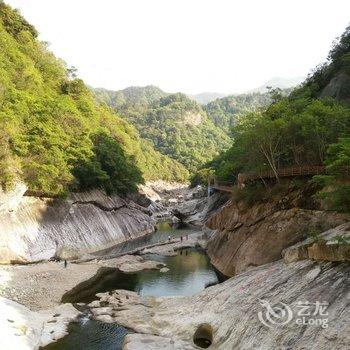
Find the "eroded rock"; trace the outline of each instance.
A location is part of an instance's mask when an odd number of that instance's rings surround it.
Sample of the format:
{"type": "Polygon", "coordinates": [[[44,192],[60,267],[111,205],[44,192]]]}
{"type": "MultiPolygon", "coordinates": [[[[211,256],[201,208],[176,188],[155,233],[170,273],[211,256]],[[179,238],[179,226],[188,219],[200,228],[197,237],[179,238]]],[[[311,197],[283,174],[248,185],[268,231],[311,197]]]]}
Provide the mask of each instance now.
{"type": "MultiPolygon", "coordinates": [[[[193,338],[200,325],[209,324],[212,330],[212,348],[221,350],[234,349],[319,349],[323,350],[336,349],[346,349],[350,343],[350,321],[349,316],[350,306],[348,302],[350,286],[350,267],[345,264],[321,264],[306,260],[286,265],[281,261],[258,267],[234,277],[221,284],[210,287],[198,294],[191,297],[164,297],[160,298],[142,297],[133,292],[117,291],[111,295],[104,293],[98,295],[114,311],[106,313],[110,322],[116,322],[137,332],[154,336],[132,335],[127,337],[124,348],[130,350],[142,349],[141,343],[149,338],[150,349],[157,349],[164,345],[164,349],[171,349],[171,340],[181,343],[184,349],[194,347],[193,338]],[[303,325],[297,323],[300,301],[314,303],[318,301],[328,303],[326,319],[328,327],[308,323],[303,325]],[[281,305],[280,302],[287,304],[292,313],[292,317],[287,324],[266,326],[258,319],[259,312],[266,313],[266,300],[272,305],[281,305]]],[[[91,307],[96,319],[102,319],[97,308],[91,307]]]]}
{"type": "Polygon", "coordinates": [[[80,255],[106,248],[129,239],[153,232],[155,221],[151,218],[147,209],[131,201],[115,196],[110,197],[98,190],[75,194],[71,194],[69,198],[65,200],[24,196],[25,188],[20,184],[10,193],[4,194],[0,192],[0,263],[23,262],[33,262],[48,259],[55,255],[62,255],[62,258],[75,258],[80,255]]]}
{"type": "Polygon", "coordinates": [[[334,228],[330,229],[319,234],[314,237],[310,237],[305,240],[283,250],[282,255],[285,262],[288,263],[310,258],[319,261],[350,261],[350,244],[348,243],[350,239],[350,223],[347,222],[334,228]]]}
{"type": "MultiPolygon", "coordinates": [[[[310,228],[317,227],[321,232],[349,221],[349,215],[326,211],[300,208],[299,204],[302,200],[300,193],[293,192],[282,198],[278,197],[266,203],[258,203],[249,208],[241,202],[237,203],[231,200],[205,222],[209,228],[217,230],[208,243],[208,253],[212,262],[218,270],[229,277],[253,267],[281,259],[283,250],[305,239],[310,228]]],[[[298,257],[290,257],[291,261],[302,258],[304,251],[294,252],[298,257]]]]}

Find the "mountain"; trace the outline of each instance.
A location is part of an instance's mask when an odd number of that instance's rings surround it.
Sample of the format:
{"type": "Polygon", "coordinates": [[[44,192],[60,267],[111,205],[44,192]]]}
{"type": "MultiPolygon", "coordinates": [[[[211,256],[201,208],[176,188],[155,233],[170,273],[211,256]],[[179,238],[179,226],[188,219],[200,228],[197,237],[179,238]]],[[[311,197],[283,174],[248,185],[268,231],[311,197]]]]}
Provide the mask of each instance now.
{"type": "Polygon", "coordinates": [[[271,102],[271,98],[269,93],[264,93],[257,92],[253,93],[250,93],[238,95],[233,95],[214,100],[203,107],[206,112],[208,116],[214,124],[216,126],[221,129],[228,134],[230,134],[231,128],[234,126],[238,116],[248,112],[254,111],[259,108],[268,106],[271,102]]]}
{"type": "Polygon", "coordinates": [[[136,129],[105,106],[98,102],[82,80],[74,77],[71,71],[46,48],[44,44],[37,39],[38,33],[19,13],[0,0],[0,183],[2,188],[9,188],[20,180],[26,183],[30,191],[53,195],[63,194],[71,190],[80,190],[95,187],[102,187],[111,192],[126,192],[135,189],[137,184],[149,179],[183,180],[187,178],[188,172],[181,164],[154,150],[150,142],[141,139],[136,129]]]}
{"type": "Polygon", "coordinates": [[[204,93],[194,94],[188,94],[187,96],[197,102],[202,105],[205,105],[212,101],[216,100],[216,99],[224,97],[228,95],[228,94],[219,93],[213,92],[202,92],[204,93]]]}
{"type": "MultiPolygon", "coordinates": [[[[306,187],[315,190],[323,188],[328,190],[319,192],[317,196],[310,196],[323,200],[322,206],[330,210],[350,212],[350,203],[349,199],[350,187],[345,170],[350,164],[350,25],[340,38],[335,41],[326,62],[316,67],[303,83],[286,96],[280,93],[275,93],[271,95],[273,102],[265,109],[242,117],[233,127],[234,142],[229,150],[222,153],[211,164],[218,179],[235,181],[239,173],[253,173],[258,174],[265,170],[271,171],[278,182],[279,176],[278,169],[299,166],[297,167],[323,166],[327,167],[328,175],[317,175],[311,182],[305,181],[306,187]]],[[[268,185],[262,177],[262,183],[252,183],[245,188],[246,198],[252,203],[259,198],[259,185],[263,188],[261,198],[270,199],[273,193],[264,192],[268,185]]],[[[201,178],[209,172],[200,172],[201,178]]]]}
{"type": "Polygon", "coordinates": [[[170,95],[159,88],[152,85],[143,87],[132,86],[118,91],[112,91],[102,88],[98,88],[94,90],[97,96],[104,102],[111,107],[120,110],[126,110],[132,106],[136,108],[136,106],[146,106],[160,99],[161,98],[170,95]]]}
{"type": "Polygon", "coordinates": [[[247,93],[256,92],[264,93],[267,92],[269,87],[273,88],[288,89],[293,88],[301,84],[305,79],[305,77],[284,78],[280,77],[276,77],[271,79],[259,87],[248,91],[247,93]]]}
{"type": "Polygon", "coordinates": [[[118,91],[110,91],[98,89],[94,90],[98,99],[105,102],[118,113],[128,122],[134,125],[138,130],[142,138],[150,142],[159,151],[163,154],[167,155],[184,165],[190,171],[194,171],[201,165],[210,159],[220,151],[228,147],[229,143],[229,138],[220,128],[216,127],[199,104],[181,93],[170,94],[163,92],[159,89],[152,86],[145,87],[133,87],[118,91]]]}

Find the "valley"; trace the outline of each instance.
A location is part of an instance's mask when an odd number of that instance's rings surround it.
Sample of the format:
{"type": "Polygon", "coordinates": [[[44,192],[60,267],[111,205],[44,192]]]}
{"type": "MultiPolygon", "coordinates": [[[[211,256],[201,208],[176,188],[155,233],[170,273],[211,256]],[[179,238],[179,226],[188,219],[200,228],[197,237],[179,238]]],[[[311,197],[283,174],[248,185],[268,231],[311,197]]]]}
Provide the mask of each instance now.
{"type": "MultiPolygon", "coordinates": [[[[167,92],[154,85],[132,86],[121,89],[96,88],[82,79],[76,69],[55,56],[34,26],[16,9],[0,0],[0,350],[234,350],[263,350],[348,349],[350,345],[349,293],[350,279],[350,26],[333,42],[325,62],[316,66],[306,78],[273,78],[260,87],[236,94],[167,92]]],[[[97,36],[102,46],[90,47],[84,63],[95,57],[92,67],[96,76],[120,66],[131,75],[145,74],[143,63],[153,66],[151,51],[171,43],[171,55],[160,56],[158,77],[176,70],[168,62],[177,51],[187,58],[176,61],[180,68],[174,86],[191,57],[181,52],[181,41],[163,39],[162,45],[154,44],[162,31],[158,27],[142,45],[139,40],[152,24],[137,26],[148,16],[131,16],[121,35],[113,30],[123,19],[122,13],[105,23],[109,29],[102,34],[95,22],[78,26],[85,17],[72,9],[64,14],[68,26],[73,15],[79,37],[73,44],[93,43],[97,36]],[[130,57],[129,71],[118,60],[113,67],[101,68],[104,37],[112,31],[114,40],[107,47],[117,49],[120,58],[130,57]],[[130,55],[139,42],[143,55],[130,55]],[[131,43],[126,51],[121,50],[124,42],[131,43]],[[136,28],[136,35],[128,36],[136,28]]],[[[204,80],[185,79],[184,84],[203,84],[203,89],[207,80],[218,84],[220,67],[226,60],[221,54],[226,44],[217,53],[217,63],[201,72],[204,80]]],[[[246,51],[258,43],[249,42],[243,50],[235,50],[234,56],[246,55],[246,51]]],[[[248,56],[245,77],[257,65],[248,56]]],[[[217,39],[207,43],[206,55],[216,48],[217,39]]],[[[230,68],[225,73],[225,80],[236,67],[227,57],[230,68]]],[[[126,77],[120,73],[113,86],[120,86],[126,77]]],[[[202,57],[193,68],[195,74],[205,55],[196,48],[202,57]]],[[[201,17],[197,9],[190,20],[198,21],[201,17]]],[[[198,42],[191,37],[191,49],[198,42]]],[[[102,10],[96,3],[93,13],[102,10]]]]}

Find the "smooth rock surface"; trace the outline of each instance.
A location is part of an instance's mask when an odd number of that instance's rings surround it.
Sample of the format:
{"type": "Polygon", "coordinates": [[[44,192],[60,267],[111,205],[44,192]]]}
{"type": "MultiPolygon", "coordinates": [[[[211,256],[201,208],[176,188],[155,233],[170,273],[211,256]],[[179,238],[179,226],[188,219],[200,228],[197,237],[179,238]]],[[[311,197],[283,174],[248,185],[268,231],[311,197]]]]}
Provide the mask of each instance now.
{"type": "Polygon", "coordinates": [[[123,199],[117,196],[108,197],[102,191],[94,190],[89,192],[72,194],[65,200],[33,197],[23,196],[26,188],[20,183],[11,193],[0,193],[0,263],[24,262],[33,262],[48,259],[55,255],[68,259],[74,259],[81,255],[109,247],[113,245],[148,233],[153,232],[155,223],[148,210],[129,200],[123,199]]]}
{"type": "Polygon", "coordinates": [[[3,350],[35,350],[52,342],[62,337],[67,334],[67,327],[70,322],[76,320],[80,314],[71,304],[63,304],[48,310],[43,310],[39,312],[34,312],[22,305],[10,300],[0,297],[0,348],[3,350]]]}
{"type": "MultiPolygon", "coordinates": [[[[349,348],[350,340],[350,302],[350,268],[347,264],[317,263],[305,260],[286,265],[281,261],[261,266],[236,276],[221,284],[210,287],[198,294],[191,297],[140,298],[135,292],[117,291],[111,294],[103,293],[98,295],[106,306],[101,313],[97,305],[92,305],[93,318],[109,322],[116,322],[139,333],[154,335],[158,337],[148,337],[141,335],[129,335],[123,349],[131,350],[142,349],[142,342],[150,341],[149,349],[173,349],[171,341],[184,342],[183,349],[194,347],[193,337],[200,324],[207,323],[213,328],[213,343],[211,348],[221,350],[246,349],[268,350],[272,349],[295,350],[315,349],[324,350],[344,350],[349,348]],[[326,318],[328,326],[324,328],[319,325],[309,324],[301,325],[297,323],[300,316],[300,303],[326,302],[330,305],[326,309],[327,316],[321,316],[316,312],[321,321],[326,318]],[[290,307],[290,315],[285,307],[285,316],[291,315],[291,320],[283,324],[266,326],[258,319],[259,312],[266,318],[266,301],[272,306],[281,306],[281,301],[290,307]]],[[[281,317],[280,321],[286,321],[287,317],[281,317]]],[[[278,317],[273,320],[279,321],[278,317]]]]}
{"type": "Polygon", "coordinates": [[[123,350],[164,350],[168,349],[175,350],[194,350],[198,348],[191,345],[185,342],[174,339],[152,335],[144,334],[128,334],[125,338],[123,348],[123,350]]]}

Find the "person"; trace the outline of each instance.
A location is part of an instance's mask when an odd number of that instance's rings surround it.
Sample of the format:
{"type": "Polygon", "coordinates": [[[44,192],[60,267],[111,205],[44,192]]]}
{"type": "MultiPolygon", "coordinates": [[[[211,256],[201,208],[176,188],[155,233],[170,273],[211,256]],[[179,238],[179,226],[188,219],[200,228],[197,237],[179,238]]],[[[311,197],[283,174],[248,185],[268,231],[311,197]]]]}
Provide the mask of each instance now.
{"type": "Polygon", "coordinates": [[[67,260],[65,258],[64,263],[64,268],[68,267],[67,266],[67,260]]]}
{"type": "Polygon", "coordinates": [[[170,243],[171,239],[170,234],[168,237],[168,240],[170,243]]]}
{"type": "Polygon", "coordinates": [[[180,236],[180,239],[182,243],[183,241],[183,236],[180,236]]]}

